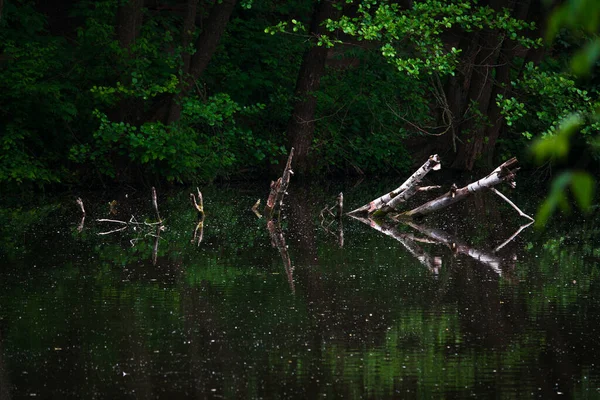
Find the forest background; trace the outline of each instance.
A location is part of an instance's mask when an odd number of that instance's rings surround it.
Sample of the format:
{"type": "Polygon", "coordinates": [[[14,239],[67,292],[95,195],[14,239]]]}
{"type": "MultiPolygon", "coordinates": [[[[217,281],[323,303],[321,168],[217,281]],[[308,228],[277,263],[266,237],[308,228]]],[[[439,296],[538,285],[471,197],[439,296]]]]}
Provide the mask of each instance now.
{"type": "MultiPolygon", "coordinates": [[[[291,146],[296,147],[295,170],[301,175],[406,173],[431,154],[439,153],[446,166],[462,170],[488,169],[508,157],[517,156],[525,167],[540,168],[546,173],[569,167],[567,176],[554,182],[561,192],[569,183],[581,205],[589,204],[600,159],[597,112],[599,76],[596,62],[600,47],[597,35],[600,7],[587,0],[554,3],[537,0],[424,0],[420,1],[350,0],[98,0],[0,0],[0,185],[9,190],[118,183],[151,184],[158,182],[193,183],[242,178],[278,171],[291,146]]],[[[552,209],[566,199],[557,195],[552,209]]]]}

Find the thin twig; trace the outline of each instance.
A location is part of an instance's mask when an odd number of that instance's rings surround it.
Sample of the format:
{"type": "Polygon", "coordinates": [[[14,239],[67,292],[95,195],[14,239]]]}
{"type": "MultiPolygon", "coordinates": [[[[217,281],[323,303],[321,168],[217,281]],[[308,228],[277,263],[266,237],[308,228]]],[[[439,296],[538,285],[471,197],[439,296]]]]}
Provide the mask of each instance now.
{"type": "Polygon", "coordinates": [[[97,234],[99,235],[106,235],[121,231],[122,231],[128,228],[126,226],[117,229],[106,232],[103,232],[97,234]]]}
{"type": "Polygon", "coordinates": [[[536,221],[533,218],[526,214],[517,207],[513,202],[500,192],[494,188],[493,187],[489,189],[492,191],[504,200],[510,205],[518,212],[520,216],[524,217],[534,222],[536,221]]]}
{"type": "Polygon", "coordinates": [[[106,219],[98,219],[95,221],[100,222],[108,222],[117,223],[125,225],[128,225],[129,223],[125,221],[118,220],[106,219]]]}

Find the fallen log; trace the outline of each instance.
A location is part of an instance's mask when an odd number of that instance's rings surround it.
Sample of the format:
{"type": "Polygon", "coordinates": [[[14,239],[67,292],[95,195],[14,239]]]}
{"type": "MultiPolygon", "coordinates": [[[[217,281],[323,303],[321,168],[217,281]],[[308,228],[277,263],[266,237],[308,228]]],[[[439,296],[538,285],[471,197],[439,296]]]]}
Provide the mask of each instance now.
{"type": "Polygon", "coordinates": [[[410,177],[399,187],[392,191],[374,200],[367,204],[348,213],[350,215],[365,214],[378,216],[387,214],[391,211],[395,210],[397,206],[405,201],[419,191],[419,182],[432,170],[439,170],[441,167],[441,160],[437,154],[429,157],[427,161],[410,177]]]}
{"type": "Polygon", "coordinates": [[[485,177],[462,188],[453,187],[450,191],[443,195],[407,212],[402,213],[397,217],[415,217],[424,216],[447,207],[455,203],[463,200],[478,192],[489,189],[503,182],[508,182],[511,186],[515,187],[514,179],[517,168],[511,170],[518,162],[516,158],[512,158],[506,161],[485,177]]]}

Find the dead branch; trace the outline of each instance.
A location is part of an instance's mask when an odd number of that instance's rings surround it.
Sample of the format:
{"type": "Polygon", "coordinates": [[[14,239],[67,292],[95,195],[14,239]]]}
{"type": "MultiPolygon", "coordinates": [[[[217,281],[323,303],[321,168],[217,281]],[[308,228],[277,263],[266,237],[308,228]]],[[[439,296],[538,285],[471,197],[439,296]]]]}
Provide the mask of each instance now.
{"type": "Polygon", "coordinates": [[[152,187],[152,200],[155,211],[159,222],[162,222],[158,209],[157,196],[155,187],[152,187]]]}
{"type": "Polygon", "coordinates": [[[480,191],[488,189],[500,183],[505,182],[514,185],[515,174],[517,169],[510,170],[517,162],[517,158],[512,158],[501,165],[485,177],[462,188],[451,190],[445,194],[414,209],[400,214],[400,217],[414,217],[427,215],[447,207],[450,205],[463,200],[480,191]]]}
{"type": "Polygon", "coordinates": [[[190,197],[195,208],[201,215],[204,215],[203,204],[203,197],[201,192],[198,187],[197,189],[198,197],[198,202],[196,199],[195,195],[192,193],[190,193],[190,197]]]}
{"type": "Polygon", "coordinates": [[[513,202],[500,192],[494,188],[493,187],[489,189],[496,194],[504,200],[516,210],[519,214],[519,215],[528,219],[533,222],[536,222],[533,218],[526,214],[517,207],[513,202]]]}
{"type": "Polygon", "coordinates": [[[281,177],[275,182],[271,182],[270,189],[270,193],[265,206],[264,213],[269,221],[279,217],[283,203],[283,199],[287,191],[287,190],[292,173],[291,165],[294,153],[294,148],[292,147],[289,154],[285,168],[281,177]]]}
{"type": "Polygon", "coordinates": [[[86,215],[86,213],[83,202],[81,198],[77,198],[76,201],[76,202],[80,208],[81,211],[84,216],[86,215]]]}
{"type": "Polygon", "coordinates": [[[383,216],[415,194],[418,189],[418,184],[430,170],[439,170],[441,167],[441,161],[437,154],[431,156],[421,167],[398,188],[380,197],[361,207],[350,212],[349,215],[354,215],[366,213],[370,215],[378,214],[383,216]]]}

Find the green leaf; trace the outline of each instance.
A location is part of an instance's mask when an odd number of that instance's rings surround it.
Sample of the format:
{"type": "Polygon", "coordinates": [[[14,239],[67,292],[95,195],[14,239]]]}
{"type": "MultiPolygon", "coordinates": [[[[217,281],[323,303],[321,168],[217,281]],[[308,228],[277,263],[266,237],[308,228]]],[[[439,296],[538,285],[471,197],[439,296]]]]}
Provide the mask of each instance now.
{"type": "Polygon", "coordinates": [[[585,172],[577,172],[573,173],[571,183],[571,189],[579,207],[582,211],[587,212],[590,210],[592,203],[594,192],[594,180],[590,174],[585,172]]]}
{"type": "Polygon", "coordinates": [[[541,138],[535,141],[532,146],[531,149],[535,156],[537,161],[541,162],[548,159],[556,158],[561,159],[567,156],[569,149],[569,138],[582,126],[584,121],[581,115],[576,113],[570,115],[562,121],[559,127],[554,135],[541,138]]]}
{"type": "Polygon", "coordinates": [[[585,76],[589,75],[593,67],[600,56],[600,38],[596,38],[596,39],[590,42],[583,48],[578,51],[573,57],[571,61],[571,69],[574,74],[578,75],[585,76]]]}

